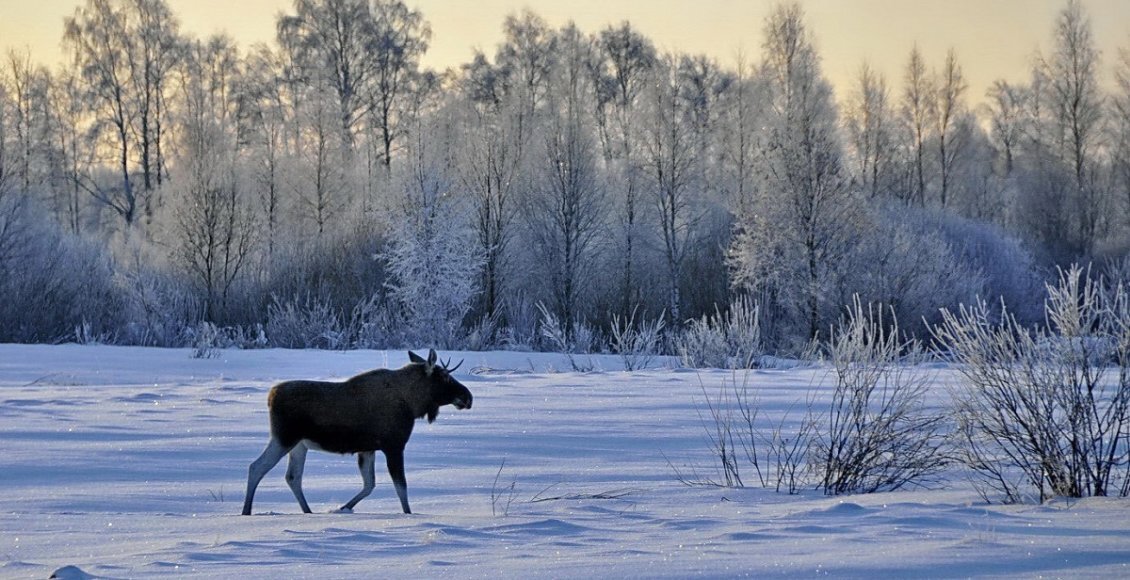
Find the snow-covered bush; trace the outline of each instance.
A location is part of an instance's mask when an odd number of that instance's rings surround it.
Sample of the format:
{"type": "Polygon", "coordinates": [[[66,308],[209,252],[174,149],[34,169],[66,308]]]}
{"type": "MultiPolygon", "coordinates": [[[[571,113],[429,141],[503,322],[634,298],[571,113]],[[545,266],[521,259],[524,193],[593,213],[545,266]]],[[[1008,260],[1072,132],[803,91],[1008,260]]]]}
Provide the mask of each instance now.
{"type": "Polygon", "coordinates": [[[405,344],[400,328],[401,322],[397,316],[382,302],[379,295],[374,294],[367,299],[356,304],[352,310],[348,321],[342,333],[350,348],[371,349],[379,349],[399,347],[405,344]]]}
{"type": "Polygon", "coordinates": [[[659,352],[663,329],[665,324],[661,316],[650,322],[643,320],[636,321],[636,312],[634,308],[632,314],[625,318],[621,318],[617,315],[613,315],[611,327],[611,347],[614,352],[620,355],[626,371],[645,369],[659,352]]]}
{"type": "MultiPolygon", "coordinates": [[[[455,345],[462,336],[463,318],[470,309],[472,300],[478,292],[478,271],[481,263],[468,229],[446,225],[442,229],[438,221],[417,229],[406,225],[395,236],[385,257],[393,279],[388,285],[392,298],[397,301],[404,314],[408,340],[420,344],[432,344],[442,347],[455,345]]],[[[430,216],[427,220],[434,221],[436,216],[430,216]]]]}
{"type": "Polygon", "coordinates": [[[590,326],[580,321],[565,324],[540,301],[537,306],[541,316],[540,328],[541,336],[549,349],[567,356],[574,371],[590,371],[593,367],[592,363],[580,363],[574,355],[591,353],[595,350],[599,343],[598,333],[590,326]]]}
{"type": "Polygon", "coordinates": [[[837,299],[841,311],[852,308],[852,301],[856,295],[866,304],[880,304],[891,309],[898,320],[904,321],[903,330],[914,336],[922,337],[929,334],[929,324],[939,321],[939,309],[971,301],[983,292],[985,276],[979,269],[961,258],[938,230],[934,215],[920,209],[892,206],[875,209],[868,215],[869,227],[859,228],[857,242],[845,260],[838,266],[837,299]]]}
{"type": "MultiPolygon", "coordinates": [[[[1034,257],[1018,240],[999,226],[967,219],[938,211],[923,211],[906,214],[905,223],[912,230],[932,232],[942,240],[957,259],[971,271],[976,272],[980,281],[979,297],[991,302],[1004,302],[1023,324],[1039,323],[1043,316],[1041,305],[1044,293],[1044,282],[1037,270],[1034,257]]],[[[941,321],[935,314],[929,319],[935,323],[941,321]]]]}
{"type": "Polygon", "coordinates": [[[470,223],[472,213],[466,191],[455,172],[459,138],[440,103],[435,103],[441,110],[427,120],[416,118],[416,131],[406,143],[403,163],[393,181],[396,191],[387,216],[389,236],[387,246],[381,249],[380,256],[391,277],[384,285],[403,316],[405,339],[411,343],[450,347],[459,345],[464,336],[463,323],[474,299],[480,292],[484,250],[470,223]]]}
{"type": "Polygon", "coordinates": [[[503,306],[504,319],[508,322],[505,327],[500,329],[500,341],[505,348],[512,350],[528,350],[533,349],[537,341],[538,333],[538,312],[535,304],[524,295],[518,294],[505,300],[503,306]]]}
{"type": "Polygon", "coordinates": [[[927,483],[947,466],[942,414],[928,410],[923,403],[931,377],[912,365],[921,351],[918,342],[901,340],[896,319],[887,323],[873,309],[867,309],[857,300],[826,346],[832,360],[836,382],[828,401],[815,391],[797,405],[804,410],[797,420],[787,412],[777,424],[764,427],[757,420],[760,408],[756,393],[750,389],[748,370],[741,380],[724,381],[715,395],[703,386],[704,403],[698,406],[712,455],[717,461],[718,478],[675,470],[677,479],[688,484],[744,487],[751,469],[761,486],[791,493],[812,485],[831,495],[885,491],[927,483]]]}
{"type": "Polygon", "coordinates": [[[935,331],[937,339],[960,366],[966,385],[954,395],[962,457],[986,498],[1015,502],[1033,499],[1041,502],[1055,496],[1078,497],[1130,494],[1130,317],[1130,290],[1122,283],[1105,286],[1102,281],[1090,278],[1079,266],[1060,273],[1058,284],[1049,287],[1045,308],[1047,325],[1034,329],[1025,328],[1007,308],[990,309],[984,301],[945,314],[944,322],[935,331]]]}
{"type": "Polygon", "coordinates": [[[191,327],[191,321],[199,318],[200,309],[199,304],[187,287],[179,282],[173,274],[151,267],[152,257],[137,242],[127,244],[120,253],[117,263],[116,281],[124,296],[125,305],[123,315],[126,321],[120,341],[129,344],[149,346],[176,347],[185,346],[186,331],[191,327]]]}
{"type": "Polygon", "coordinates": [[[739,297],[732,302],[725,313],[717,311],[712,315],[689,321],[686,327],[675,339],[676,349],[683,365],[693,368],[753,368],[758,366],[762,353],[759,306],[749,297],[739,297]]]}
{"type": "Polygon", "coordinates": [[[50,342],[74,336],[74,330],[85,325],[89,335],[106,337],[115,330],[121,315],[121,294],[113,282],[113,269],[108,253],[94,243],[65,233],[23,193],[0,194],[0,297],[0,342],[50,342]]]}
{"type": "Polygon", "coordinates": [[[919,342],[901,338],[897,317],[885,322],[880,309],[864,308],[857,298],[844,321],[835,331],[827,347],[835,370],[836,381],[825,422],[820,425],[812,460],[820,476],[822,489],[829,495],[896,490],[907,485],[920,485],[941,472],[947,466],[943,433],[943,415],[926,408],[924,402],[932,377],[913,364],[922,360],[919,342]]]}
{"type": "Polygon", "coordinates": [[[215,358],[219,356],[219,349],[222,348],[221,339],[221,334],[215,325],[207,321],[202,321],[194,327],[192,345],[192,358],[215,358]]]}
{"type": "Polygon", "coordinates": [[[320,298],[307,294],[301,298],[296,296],[284,299],[274,295],[268,309],[268,319],[265,330],[268,339],[273,346],[284,348],[312,348],[335,349],[344,347],[343,334],[338,315],[326,301],[320,298]]]}

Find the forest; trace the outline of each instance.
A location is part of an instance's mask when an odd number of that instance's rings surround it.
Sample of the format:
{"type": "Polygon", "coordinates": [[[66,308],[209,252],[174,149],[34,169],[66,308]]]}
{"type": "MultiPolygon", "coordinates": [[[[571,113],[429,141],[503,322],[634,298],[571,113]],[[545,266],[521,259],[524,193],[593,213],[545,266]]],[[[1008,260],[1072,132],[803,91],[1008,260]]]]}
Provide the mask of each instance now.
{"type": "Polygon", "coordinates": [[[822,70],[817,38],[798,3],[777,4],[763,23],[748,23],[755,52],[724,63],[699,55],[663,52],[629,21],[591,32],[569,24],[556,29],[531,10],[507,16],[496,51],[439,72],[420,65],[432,37],[427,17],[399,0],[295,0],[291,12],[277,16],[275,41],[241,48],[230,37],[191,38],[165,0],[85,0],[65,22],[66,65],[45,69],[26,49],[6,53],[0,71],[0,342],[67,342],[196,347],[387,348],[414,345],[467,349],[550,349],[571,352],[651,351],[702,359],[748,349],[801,354],[859,303],[888,310],[904,332],[926,339],[948,312],[976,303],[1005,308],[1022,324],[1042,324],[1048,283],[1071,264],[1088,264],[1086,275],[1120,283],[1130,278],[1130,44],[1113,55],[1097,51],[1084,1],[1066,0],[1024,84],[996,81],[985,95],[970,94],[956,50],[934,63],[913,47],[898,78],[886,78],[861,62],[851,90],[837,95],[822,70]]]}

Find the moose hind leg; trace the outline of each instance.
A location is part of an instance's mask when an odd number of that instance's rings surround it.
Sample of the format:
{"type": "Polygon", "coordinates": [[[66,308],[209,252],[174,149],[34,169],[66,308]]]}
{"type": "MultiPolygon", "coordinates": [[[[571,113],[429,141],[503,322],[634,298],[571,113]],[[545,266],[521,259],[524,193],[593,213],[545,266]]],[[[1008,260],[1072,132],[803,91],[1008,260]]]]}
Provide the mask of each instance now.
{"type": "Polygon", "coordinates": [[[287,471],[285,477],[287,483],[304,513],[312,513],[302,491],[302,479],[304,468],[304,464],[307,452],[307,447],[304,442],[300,442],[290,450],[287,471]]]}
{"type": "Polygon", "coordinates": [[[370,451],[358,453],[358,464],[363,482],[363,489],[348,502],[339,510],[345,512],[351,511],[356,504],[363,499],[370,495],[375,486],[375,452],[370,451]]]}
{"type": "Polygon", "coordinates": [[[247,515],[251,514],[253,498],[257,487],[262,479],[279,461],[289,450],[278,441],[272,437],[267,446],[258,458],[249,465],[248,480],[242,514],[247,515]]]}
{"type": "Polygon", "coordinates": [[[407,497],[407,488],[404,470],[403,450],[385,450],[387,468],[394,485],[396,492],[401,504],[403,512],[407,515],[411,513],[407,497]]]}

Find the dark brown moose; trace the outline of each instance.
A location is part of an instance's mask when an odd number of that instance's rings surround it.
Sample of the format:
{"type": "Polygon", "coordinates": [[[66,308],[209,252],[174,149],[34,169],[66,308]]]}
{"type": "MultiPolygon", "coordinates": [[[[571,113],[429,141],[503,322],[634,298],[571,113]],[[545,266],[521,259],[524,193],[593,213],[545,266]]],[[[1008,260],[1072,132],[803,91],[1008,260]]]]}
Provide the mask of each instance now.
{"type": "Polygon", "coordinates": [[[404,513],[410,513],[404,469],[403,453],[416,419],[426,416],[429,423],[435,420],[441,406],[450,404],[461,410],[472,407],[472,392],[450,375],[456,368],[436,364],[436,353],[431,349],[426,360],[409,351],[410,363],[398,370],[378,369],[359,374],[341,383],[303,380],[281,382],[273,387],[268,394],[271,438],[265,450],[250,466],[242,515],[251,515],[254,492],[261,480],[286,454],[290,454],[285,479],[304,513],[311,512],[302,490],[302,476],[307,449],[312,449],[343,454],[357,454],[363,485],[363,489],[339,510],[347,512],[371,493],[375,484],[375,451],[382,451],[404,513]]]}

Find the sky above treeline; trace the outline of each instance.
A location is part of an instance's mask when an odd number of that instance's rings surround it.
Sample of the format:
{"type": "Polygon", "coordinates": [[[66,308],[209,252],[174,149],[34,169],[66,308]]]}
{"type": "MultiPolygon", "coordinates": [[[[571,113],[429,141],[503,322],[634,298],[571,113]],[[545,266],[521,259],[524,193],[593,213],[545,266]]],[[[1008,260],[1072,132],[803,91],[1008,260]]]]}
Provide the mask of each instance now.
{"type": "MultiPolygon", "coordinates": [[[[977,103],[994,80],[1027,81],[1035,53],[1051,49],[1054,21],[1067,0],[801,0],[824,63],[824,69],[841,98],[852,85],[863,62],[885,75],[892,88],[901,85],[902,69],[912,48],[917,44],[930,67],[940,67],[949,48],[954,48],[969,85],[968,98],[977,103]]],[[[491,56],[501,39],[504,16],[529,7],[556,28],[571,20],[590,34],[627,19],[662,50],[707,55],[732,68],[742,52],[748,61],[756,61],[762,46],[762,22],[777,0],[406,0],[408,5],[422,11],[434,33],[424,65],[441,70],[470,61],[476,47],[491,56]]],[[[276,15],[293,11],[293,0],[166,0],[181,20],[182,31],[201,37],[225,31],[243,46],[274,40],[276,15]]],[[[78,0],[0,0],[0,50],[29,48],[35,61],[52,67],[65,59],[62,49],[63,19],[85,2],[78,0]]],[[[1083,4],[1091,19],[1096,44],[1102,54],[1103,81],[1107,83],[1119,49],[1130,50],[1130,0],[1084,0],[1083,4]]]]}

